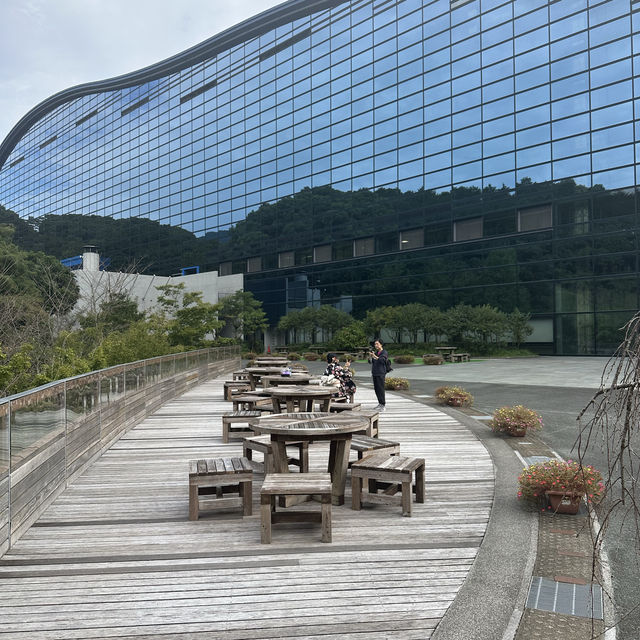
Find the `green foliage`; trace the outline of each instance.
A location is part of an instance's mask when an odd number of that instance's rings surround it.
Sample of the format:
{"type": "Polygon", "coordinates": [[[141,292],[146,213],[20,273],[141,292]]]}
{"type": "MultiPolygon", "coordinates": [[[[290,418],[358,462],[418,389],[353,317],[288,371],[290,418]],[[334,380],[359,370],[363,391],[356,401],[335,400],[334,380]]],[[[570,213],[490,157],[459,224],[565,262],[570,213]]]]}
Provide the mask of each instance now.
{"type": "Polygon", "coordinates": [[[332,339],[328,345],[330,349],[341,351],[355,351],[368,344],[368,339],[362,322],[358,321],[353,321],[352,323],[340,329],[334,334],[332,339]]]}
{"type": "Polygon", "coordinates": [[[409,390],[410,386],[408,379],[399,377],[391,377],[387,376],[385,379],[385,389],[390,390],[409,390]]]}
{"type": "Polygon", "coordinates": [[[507,326],[511,336],[511,340],[518,349],[522,343],[533,331],[533,329],[529,324],[530,318],[530,314],[521,312],[517,307],[514,311],[507,315],[507,326]]]}
{"type": "Polygon", "coordinates": [[[31,369],[31,354],[33,350],[33,345],[29,343],[24,343],[11,357],[7,356],[0,348],[0,389],[4,395],[9,395],[23,390],[30,387],[33,376],[31,369]]]}
{"type": "Polygon", "coordinates": [[[233,328],[233,337],[236,338],[243,336],[250,339],[250,343],[256,341],[251,339],[257,330],[265,330],[268,326],[267,317],[263,310],[261,302],[255,299],[252,293],[247,291],[237,291],[237,292],[222,299],[217,305],[219,318],[233,328]]]}
{"type": "Polygon", "coordinates": [[[160,293],[157,300],[161,308],[159,322],[165,322],[168,341],[172,347],[197,348],[208,346],[206,336],[213,333],[222,327],[224,323],[218,319],[218,312],[217,305],[203,302],[201,292],[187,292],[183,283],[176,285],[164,285],[156,287],[160,293]]]}
{"type": "Polygon", "coordinates": [[[423,361],[425,365],[440,365],[444,364],[444,360],[442,356],[438,354],[428,354],[423,356],[423,361]]]}
{"type": "Polygon", "coordinates": [[[474,400],[473,396],[463,388],[458,386],[443,386],[435,389],[435,396],[442,404],[446,404],[450,406],[458,406],[462,407],[471,406],[474,400]]]}
{"type": "Polygon", "coordinates": [[[299,353],[295,352],[290,352],[287,354],[287,358],[291,361],[298,361],[302,359],[302,357],[299,353]]]}
{"type": "Polygon", "coordinates": [[[543,428],[543,421],[539,414],[533,410],[521,405],[499,407],[494,413],[488,424],[495,432],[505,432],[510,433],[522,430],[537,430],[543,428]]]}
{"type": "Polygon", "coordinates": [[[307,352],[303,354],[304,359],[308,361],[316,361],[320,358],[319,354],[312,352],[307,352]]]}
{"type": "Polygon", "coordinates": [[[398,355],[393,358],[395,363],[400,364],[413,364],[415,361],[415,357],[412,355],[398,355]]]}

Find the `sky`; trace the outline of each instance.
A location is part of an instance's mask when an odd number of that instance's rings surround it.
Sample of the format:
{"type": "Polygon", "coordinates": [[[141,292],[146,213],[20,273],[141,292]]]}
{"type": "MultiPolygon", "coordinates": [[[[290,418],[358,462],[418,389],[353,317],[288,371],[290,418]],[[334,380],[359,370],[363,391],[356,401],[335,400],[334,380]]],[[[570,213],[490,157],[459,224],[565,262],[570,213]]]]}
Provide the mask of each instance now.
{"type": "Polygon", "coordinates": [[[0,0],[0,23],[2,30],[0,37],[0,143],[27,112],[53,94],[76,85],[110,78],[134,71],[168,58],[282,2],[276,0],[0,0]]]}

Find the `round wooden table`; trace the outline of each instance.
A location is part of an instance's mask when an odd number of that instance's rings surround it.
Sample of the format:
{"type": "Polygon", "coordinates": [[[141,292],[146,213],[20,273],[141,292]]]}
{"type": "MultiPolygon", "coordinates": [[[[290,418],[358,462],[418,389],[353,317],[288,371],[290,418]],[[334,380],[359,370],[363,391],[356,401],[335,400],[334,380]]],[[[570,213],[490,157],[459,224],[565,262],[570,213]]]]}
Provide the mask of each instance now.
{"type": "Polygon", "coordinates": [[[286,412],[293,412],[297,411],[308,412],[313,411],[313,406],[316,401],[320,404],[320,410],[328,413],[331,399],[337,392],[336,387],[328,387],[305,385],[307,386],[284,386],[270,387],[265,389],[272,397],[274,413],[282,413],[281,402],[286,403],[286,412]]]}
{"type": "Polygon", "coordinates": [[[308,374],[291,372],[291,374],[286,376],[281,374],[279,375],[265,375],[261,376],[261,383],[264,388],[267,388],[272,386],[289,385],[304,385],[308,384],[312,376],[308,374]]]}
{"type": "Polygon", "coordinates": [[[244,370],[248,375],[250,385],[252,390],[255,390],[260,383],[263,376],[268,375],[279,375],[284,367],[272,366],[267,367],[248,367],[244,370]]]}
{"type": "Polygon", "coordinates": [[[285,358],[257,358],[253,361],[256,367],[264,367],[279,366],[283,367],[289,364],[289,360],[285,358]]]}
{"type": "Polygon", "coordinates": [[[303,412],[301,413],[285,413],[262,417],[251,425],[255,430],[270,435],[273,451],[275,473],[285,473],[289,472],[286,446],[288,442],[310,441],[330,441],[329,458],[327,468],[332,480],[332,504],[343,505],[351,440],[353,433],[365,432],[369,425],[368,417],[358,416],[356,411],[348,414],[332,414],[324,412],[303,412]]]}

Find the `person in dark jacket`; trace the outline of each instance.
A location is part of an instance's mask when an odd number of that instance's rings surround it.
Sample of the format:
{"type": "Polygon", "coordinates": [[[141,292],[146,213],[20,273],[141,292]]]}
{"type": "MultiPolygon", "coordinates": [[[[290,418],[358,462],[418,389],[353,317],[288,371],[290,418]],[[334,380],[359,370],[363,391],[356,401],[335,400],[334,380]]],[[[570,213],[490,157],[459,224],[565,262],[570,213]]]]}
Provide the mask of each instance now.
{"type": "Polygon", "coordinates": [[[379,339],[374,340],[374,348],[370,351],[368,360],[371,364],[371,370],[374,388],[379,403],[375,410],[384,411],[386,402],[385,393],[385,378],[387,371],[387,362],[389,358],[387,351],[383,347],[383,342],[379,339]]]}

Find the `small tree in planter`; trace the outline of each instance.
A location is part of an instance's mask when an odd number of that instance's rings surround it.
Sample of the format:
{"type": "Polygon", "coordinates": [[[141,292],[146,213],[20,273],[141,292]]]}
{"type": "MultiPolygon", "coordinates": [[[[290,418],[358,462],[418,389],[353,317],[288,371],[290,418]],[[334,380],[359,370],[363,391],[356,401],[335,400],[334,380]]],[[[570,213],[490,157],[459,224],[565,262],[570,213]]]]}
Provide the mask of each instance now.
{"type": "Polygon", "coordinates": [[[488,424],[496,432],[503,432],[513,436],[521,437],[526,435],[527,430],[540,430],[543,426],[543,421],[539,414],[533,410],[520,405],[502,407],[496,410],[488,424]]]}
{"type": "Polygon", "coordinates": [[[410,386],[409,382],[406,378],[394,377],[385,377],[385,389],[390,390],[408,390],[410,386]]]}
{"type": "Polygon", "coordinates": [[[436,389],[435,392],[436,398],[442,403],[450,406],[463,407],[471,406],[474,399],[472,395],[461,387],[457,386],[444,386],[436,389]]]}

